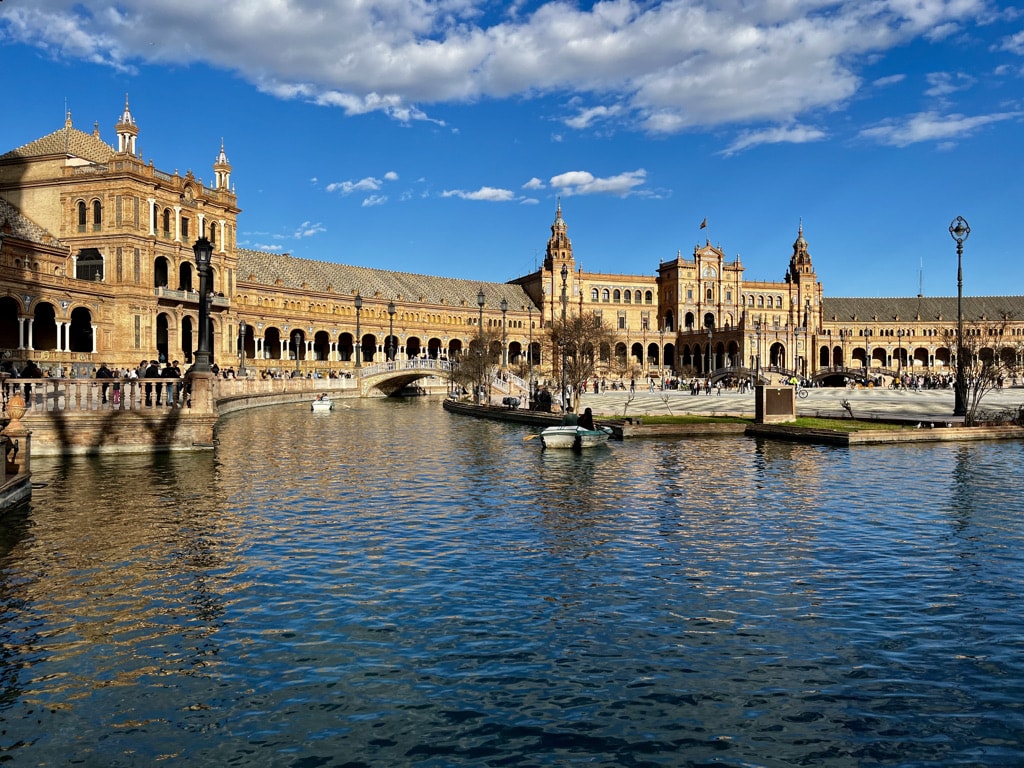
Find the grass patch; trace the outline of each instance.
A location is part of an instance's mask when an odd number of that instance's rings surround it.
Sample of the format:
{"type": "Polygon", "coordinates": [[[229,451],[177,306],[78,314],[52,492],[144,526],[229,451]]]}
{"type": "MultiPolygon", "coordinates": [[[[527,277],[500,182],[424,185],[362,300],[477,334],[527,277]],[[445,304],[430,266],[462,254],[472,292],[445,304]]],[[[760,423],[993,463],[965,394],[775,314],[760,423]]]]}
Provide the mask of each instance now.
{"type": "Polygon", "coordinates": [[[842,432],[853,432],[870,430],[875,431],[890,431],[902,429],[902,425],[872,421],[860,421],[853,419],[832,419],[808,417],[799,417],[793,422],[789,422],[785,424],[810,429],[825,429],[842,432]]]}
{"type": "MultiPolygon", "coordinates": [[[[684,415],[639,415],[630,417],[639,420],[645,425],[690,424],[734,423],[751,424],[753,419],[735,416],[684,415]]],[[[607,416],[604,418],[622,418],[618,416],[607,416]]]]}

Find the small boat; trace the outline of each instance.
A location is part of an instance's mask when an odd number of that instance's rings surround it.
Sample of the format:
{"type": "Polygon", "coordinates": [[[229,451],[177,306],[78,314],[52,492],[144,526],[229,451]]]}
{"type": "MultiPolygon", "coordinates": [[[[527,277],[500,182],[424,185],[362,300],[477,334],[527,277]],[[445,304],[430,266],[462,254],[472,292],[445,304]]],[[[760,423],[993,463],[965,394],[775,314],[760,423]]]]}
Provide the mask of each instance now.
{"type": "Polygon", "coordinates": [[[580,449],[593,447],[606,444],[612,432],[611,427],[602,427],[592,430],[586,429],[576,426],[552,426],[543,430],[540,435],[542,444],[546,448],[559,448],[580,449]]]}
{"type": "Polygon", "coordinates": [[[332,400],[325,394],[317,397],[311,404],[311,410],[314,412],[328,412],[333,410],[334,405],[332,400]]]}

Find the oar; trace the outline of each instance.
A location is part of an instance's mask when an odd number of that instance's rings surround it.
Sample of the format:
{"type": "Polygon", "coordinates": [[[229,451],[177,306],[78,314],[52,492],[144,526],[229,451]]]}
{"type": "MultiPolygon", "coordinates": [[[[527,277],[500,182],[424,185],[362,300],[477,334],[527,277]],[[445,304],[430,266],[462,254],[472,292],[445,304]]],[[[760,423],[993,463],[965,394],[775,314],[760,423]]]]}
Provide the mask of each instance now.
{"type": "Polygon", "coordinates": [[[524,437],[523,440],[525,442],[530,440],[535,439],[540,436],[537,434],[532,434],[524,437]]]}

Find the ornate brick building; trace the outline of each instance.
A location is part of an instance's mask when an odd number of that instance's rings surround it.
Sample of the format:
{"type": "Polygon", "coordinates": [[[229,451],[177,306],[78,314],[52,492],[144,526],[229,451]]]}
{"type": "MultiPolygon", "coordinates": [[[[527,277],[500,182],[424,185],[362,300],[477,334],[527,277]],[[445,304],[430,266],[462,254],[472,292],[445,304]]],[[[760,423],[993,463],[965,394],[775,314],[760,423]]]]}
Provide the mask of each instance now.
{"type": "MultiPolygon", "coordinates": [[[[742,264],[709,241],[658,265],[656,276],[584,272],[576,258],[559,202],[541,269],[503,284],[413,274],[309,260],[238,248],[237,231],[240,210],[223,144],[214,155],[212,186],[192,174],[157,170],[138,155],[139,128],[127,104],[115,126],[115,145],[73,127],[71,119],[51,134],[0,155],[0,351],[6,364],[20,368],[32,359],[48,372],[89,376],[102,361],[122,369],[157,356],[189,363],[197,345],[199,296],[192,244],[203,234],[214,243],[210,335],[213,361],[224,367],[237,365],[242,346],[249,370],[342,372],[390,357],[454,358],[469,346],[483,324],[504,334],[510,364],[525,369],[530,348],[536,372],[545,373],[552,355],[545,331],[565,314],[593,313],[616,332],[614,344],[598,351],[601,370],[610,377],[668,373],[747,377],[757,370],[839,381],[865,374],[865,358],[872,374],[948,373],[954,360],[948,340],[956,325],[956,298],[827,298],[815,272],[801,223],[782,281],[747,281],[742,264]]],[[[1024,297],[964,298],[965,333],[977,334],[984,350],[1019,362],[1024,351],[1024,297]]]]}

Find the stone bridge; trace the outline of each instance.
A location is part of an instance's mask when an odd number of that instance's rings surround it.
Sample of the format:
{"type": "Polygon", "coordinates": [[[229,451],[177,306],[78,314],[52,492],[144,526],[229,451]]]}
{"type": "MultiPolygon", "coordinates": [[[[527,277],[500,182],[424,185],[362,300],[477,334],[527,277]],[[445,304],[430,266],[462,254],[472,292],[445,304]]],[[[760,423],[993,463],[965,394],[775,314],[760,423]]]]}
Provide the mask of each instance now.
{"type": "Polygon", "coordinates": [[[414,359],[410,360],[394,360],[355,369],[360,396],[368,396],[375,388],[387,396],[396,395],[419,380],[428,377],[446,378],[451,366],[450,361],[433,359],[414,359]]]}

